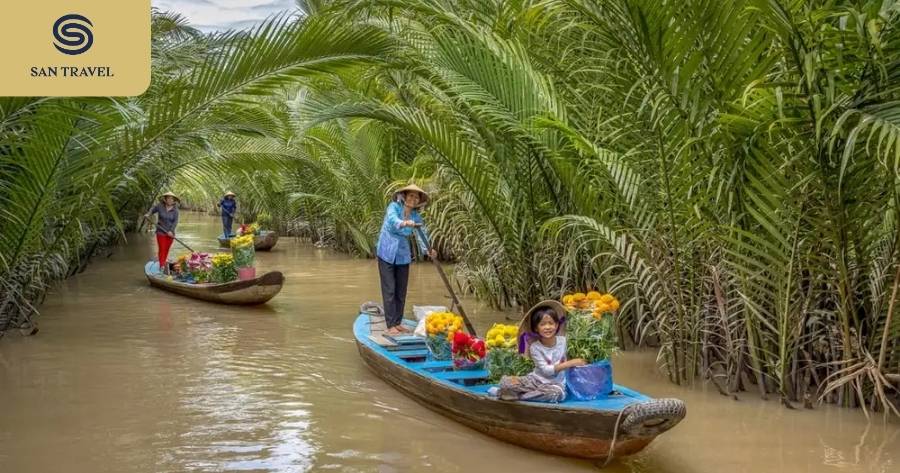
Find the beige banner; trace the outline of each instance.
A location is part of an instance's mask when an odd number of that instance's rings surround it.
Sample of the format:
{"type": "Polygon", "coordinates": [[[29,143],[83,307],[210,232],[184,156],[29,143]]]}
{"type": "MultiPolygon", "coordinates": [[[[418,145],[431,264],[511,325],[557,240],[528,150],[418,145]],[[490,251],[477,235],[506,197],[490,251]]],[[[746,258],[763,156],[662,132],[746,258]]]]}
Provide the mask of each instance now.
{"type": "Polygon", "coordinates": [[[0,96],[133,96],[142,94],[150,84],[150,0],[39,0],[35,1],[5,1],[0,19],[0,96]]]}

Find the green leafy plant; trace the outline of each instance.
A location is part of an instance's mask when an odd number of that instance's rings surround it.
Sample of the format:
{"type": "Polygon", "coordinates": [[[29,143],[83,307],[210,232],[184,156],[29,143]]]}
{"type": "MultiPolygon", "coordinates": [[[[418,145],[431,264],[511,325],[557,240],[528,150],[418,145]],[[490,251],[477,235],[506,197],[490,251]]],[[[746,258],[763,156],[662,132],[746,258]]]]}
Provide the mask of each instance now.
{"type": "Polygon", "coordinates": [[[230,254],[225,253],[221,254],[213,255],[212,262],[211,281],[218,283],[226,283],[237,279],[237,271],[235,262],[233,256],[230,254]]]}
{"type": "Polygon", "coordinates": [[[534,364],[532,360],[518,353],[517,348],[493,348],[489,351],[486,363],[486,367],[489,373],[489,382],[496,383],[504,376],[523,376],[534,370],[534,364]]]}
{"type": "Polygon", "coordinates": [[[590,363],[603,360],[608,360],[617,349],[617,343],[615,325],[615,317],[611,314],[602,315],[598,318],[588,311],[576,310],[569,312],[566,322],[567,355],[569,359],[576,358],[581,358],[590,363]]]}

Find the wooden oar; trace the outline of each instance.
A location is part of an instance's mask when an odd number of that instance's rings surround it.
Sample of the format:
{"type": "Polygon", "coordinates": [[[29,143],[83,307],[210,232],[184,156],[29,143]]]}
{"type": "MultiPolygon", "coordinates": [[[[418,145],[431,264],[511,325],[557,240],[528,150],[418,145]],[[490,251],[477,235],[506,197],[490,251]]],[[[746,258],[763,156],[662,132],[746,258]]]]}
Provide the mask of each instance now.
{"type": "MultiPolygon", "coordinates": [[[[431,258],[432,261],[440,277],[450,294],[452,302],[458,309],[463,319],[467,329],[471,334],[473,336],[478,336],[474,328],[453,289],[440,263],[437,258],[431,258]]],[[[429,250],[432,248],[428,240],[418,224],[415,228],[422,241],[429,250]]]]}
{"type": "MultiPolygon", "coordinates": [[[[183,242],[176,237],[171,237],[176,241],[182,245],[187,249],[193,253],[195,252],[193,249],[183,242]]],[[[164,232],[168,232],[168,231],[157,223],[155,223],[156,228],[160,229],[164,232]]],[[[144,216],[144,219],[151,223],[154,223],[148,217],[144,216]]]]}

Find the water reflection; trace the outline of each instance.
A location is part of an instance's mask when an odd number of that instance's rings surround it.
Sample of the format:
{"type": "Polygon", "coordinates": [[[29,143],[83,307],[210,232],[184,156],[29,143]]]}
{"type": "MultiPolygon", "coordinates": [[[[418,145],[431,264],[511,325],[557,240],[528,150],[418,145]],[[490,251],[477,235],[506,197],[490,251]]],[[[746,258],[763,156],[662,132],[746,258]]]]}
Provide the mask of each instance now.
{"type": "MultiPolygon", "coordinates": [[[[420,406],[372,375],[359,360],[350,329],[359,302],[380,298],[374,262],[358,260],[282,238],[274,252],[257,254],[260,269],[277,268],[286,273],[286,285],[280,295],[262,308],[221,307],[150,289],[142,275],[142,264],[154,254],[152,238],[131,235],[130,244],[54,291],[43,307],[42,332],[35,338],[6,337],[0,347],[0,472],[38,472],[329,471],[391,472],[424,471],[499,471],[534,472],[597,471],[594,464],[529,451],[488,438],[420,406]]],[[[700,384],[690,389],[671,385],[655,372],[653,353],[627,353],[614,359],[616,381],[658,397],[675,396],[688,402],[688,418],[637,456],[608,466],[607,471],[636,473],[775,472],[813,472],[828,471],[882,473],[900,471],[897,422],[867,421],[860,412],[830,407],[791,411],[746,392],[735,402],[700,384]]],[[[432,304],[447,300],[431,265],[412,267],[409,304],[432,304]]],[[[180,228],[187,243],[199,250],[215,250],[218,221],[187,214],[180,228]]],[[[481,331],[506,317],[468,299],[463,302],[481,331]]]]}

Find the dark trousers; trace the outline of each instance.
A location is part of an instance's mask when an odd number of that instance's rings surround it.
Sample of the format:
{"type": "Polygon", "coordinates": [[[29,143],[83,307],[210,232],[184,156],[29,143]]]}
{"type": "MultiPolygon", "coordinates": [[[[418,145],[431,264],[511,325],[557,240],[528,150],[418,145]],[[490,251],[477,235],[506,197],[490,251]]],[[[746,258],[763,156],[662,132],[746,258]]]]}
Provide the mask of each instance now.
{"type": "Polygon", "coordinates": [[[397,265],[385,262],[380,258],[376,258],[378,262],[386,325],[388,328],[400,325],[402,320],[408,284],[409,269],[409,265],[397,265]]]}
{"type": "Polygon", "coordinates": [[[233,234],[232,229],[233,221],[233,217],[227,214],[223,213],[222,217],[224,236],[227,237],[231,237],[233,234]]]}

